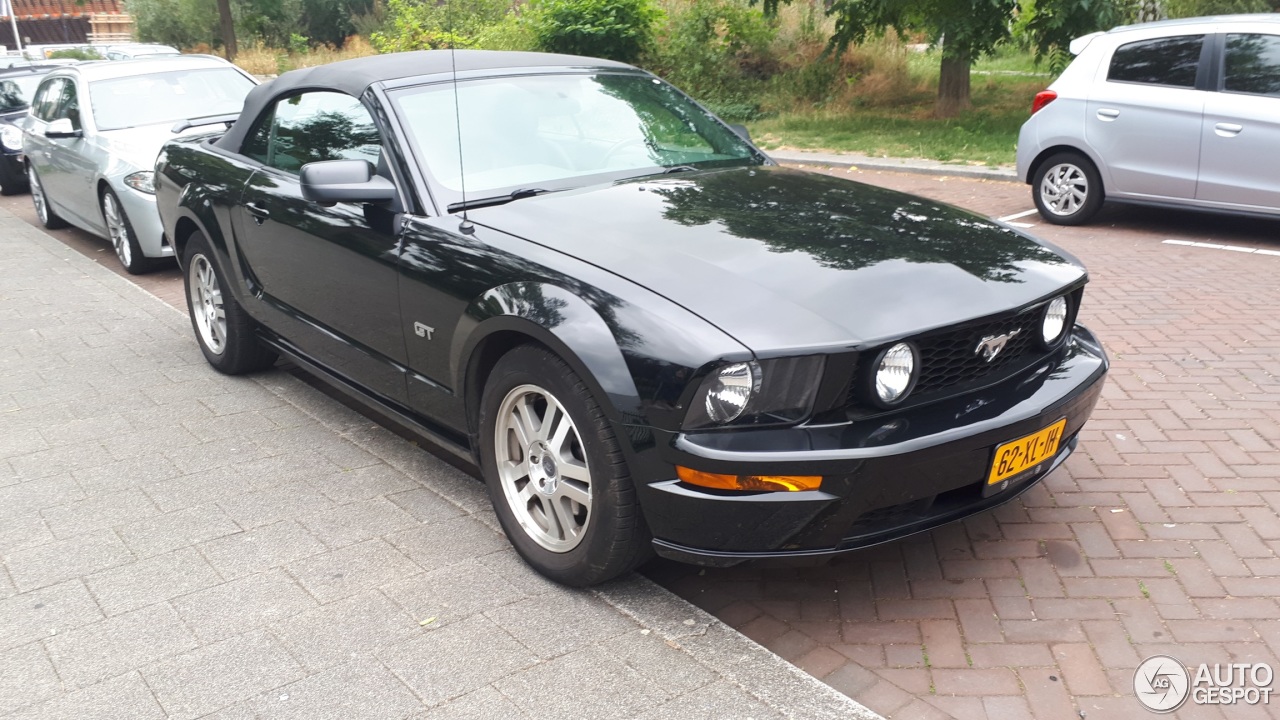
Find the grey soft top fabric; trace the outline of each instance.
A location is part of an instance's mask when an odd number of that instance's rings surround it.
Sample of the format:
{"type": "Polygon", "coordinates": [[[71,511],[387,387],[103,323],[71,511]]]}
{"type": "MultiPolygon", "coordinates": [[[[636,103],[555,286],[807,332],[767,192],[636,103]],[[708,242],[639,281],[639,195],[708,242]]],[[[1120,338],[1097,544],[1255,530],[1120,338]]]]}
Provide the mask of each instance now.
{"type": "Polygon", "coordinates": [[[632,68],[625,64],[601,59],[548,53],[469,50],[430,50],[370,56],[291,71],[252,89],[246,97],[244,107],[238,119],[216,145],[225,150],[238,153],[252,123],[275,98],[298,90],[317,89],[336,90],[359,98],[372,83],[454,72],[467,73],[478,71],[517,68],[563,67],[632,68]]]}

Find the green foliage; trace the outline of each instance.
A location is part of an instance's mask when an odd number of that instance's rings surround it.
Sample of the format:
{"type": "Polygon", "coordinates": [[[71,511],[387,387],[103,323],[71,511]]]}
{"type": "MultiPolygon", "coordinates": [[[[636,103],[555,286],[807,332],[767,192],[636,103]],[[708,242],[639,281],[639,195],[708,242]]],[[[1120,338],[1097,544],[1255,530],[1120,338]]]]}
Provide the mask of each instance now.
{"type": "Polygon", "coordinates": [[[1164,4],[1164,8],[1169,18],[1177,18],[1246,13],[1266,13],[1272,11],[1272,3],[1268,0],[1168,0],[1164,4]]]}
{"type": "Polygon", "coordinates": [[[649,0],[530,0],[528,18],[538,48],[544,51],[598,57],[632,63],[637,62],[652,43],[656,25],[662,17],[662,12],[649,0]]]}
{"type": "Polygon", "coordinates": [[[537,39],[529,23],[521,13],[514,10],[507,13],[500,22],[483,29],[475,38],[475,47],[490,50],[517,51],[528,51],[537,49],[537,39]]]}
{"type": "MultiPolygon", "coordinates": [[[[271,46],[287,46],[293,51],[292,35],[300,35],[312,42],[340,45],[344,38],[356,31],[352,18],[375,11],[373,0],[231,0],[237,35],[243,45],[248,45],[255,41],[271,46]]],[[[200,45],[221,46],[216,0],[127,0],[126,8],[134,19],[139,40],[167,44],[182,48],[190,48],[200,45]]]]}
{"type": "Polygon", "coordinates": [[[99,60],[103,57],[91,48],[72,48],[53,51],[48,57],[52,59],[94,60],[99,60]]]}
{"type": "Polygon", "coordinates": [[[1071,57],[1067,48],[1071,40],[1095,31],[1109,28],[1125,22],[1127,13],[1124,0],[1024,0],[1014,34],[1026,39],[1028,46],[1034,50],[1038,58],[1047,59],[1051,68],[1060,72],[1070,61],[1071,57]]]}
{"type": "Polygon", "coordinates": [[[384,31],[372,33],[370,40],[378,52],[390,52],[454,47],[467,48],[476,46],[476,39],[485,29],[501,22],[510,7],[510,0],[449,0],[441,4],[433,0],[389,0],[387,6],[387,26],[384,31]]]}
{"type": "Polygon", "coordinates": [[[219,24],[215,0],[127,0],[126,9],[134,19],[138,39],[147,42],[156,42],[186,49],[201,44],[213,46],[217,37],[219,24]]]}
{"type": "Polygon", "coordinates": [[[276,47],[287,46],[290,36],[298,26],[298,22],[302,15],[302,0],[237,0],[232,4],[235,12],[237,38],[254,38],[269,46],[276,47]]]}

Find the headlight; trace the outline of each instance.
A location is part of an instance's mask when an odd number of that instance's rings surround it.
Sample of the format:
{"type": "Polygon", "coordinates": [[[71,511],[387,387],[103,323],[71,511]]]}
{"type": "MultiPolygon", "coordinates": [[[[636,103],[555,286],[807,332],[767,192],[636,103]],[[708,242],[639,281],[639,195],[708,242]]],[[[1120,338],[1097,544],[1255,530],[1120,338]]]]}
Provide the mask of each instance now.
{"type": "Polygon", "coordinates": [[[791,423],[802,420],[810,414],[825,362],[824,356],[807,356],[796,358],[784,358],[728,364],[712,370],[705,378],[692,399],[683,427],[689,429],[731,425],[767,425],[791,423]]]}
{"type": "Polygon", "coordinates": [[[21,129],[11,124],[4,124],[0,129],[0,142],[6,149],[13,150],[23,150],[23,134],[21,129]]]}
{"type": "Polygon", "coordinates": [[[874,387],[876,395],[883,404],[890,405],[898,403],[908,394],[914,383],[917,363],[915,348],[907,343],[897,343],[879,355],[874,378],[874,387]]]}
{"type": "Polygon", "coordinates": [[[148,194],[155,194],[154,171],[139,171],[126,176],[123,179],[124,183],[135,190],[148,194]]]}
{"type": "Polygon", "coordinates": [[[1060,339],[1065,329],[1069,309],[1069,305],[1065,296],[1059,296],[1050,301],[1045,311],[1042,323],[1042,339],[1045,345],[1053,345],[1060,339]]]}

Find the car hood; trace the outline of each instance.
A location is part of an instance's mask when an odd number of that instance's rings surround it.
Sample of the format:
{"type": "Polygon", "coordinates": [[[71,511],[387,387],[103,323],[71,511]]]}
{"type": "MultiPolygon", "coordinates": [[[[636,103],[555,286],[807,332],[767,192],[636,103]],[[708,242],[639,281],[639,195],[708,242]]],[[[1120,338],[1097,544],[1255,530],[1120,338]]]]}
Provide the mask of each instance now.
{"type": "Polygon", "coordinates": [[[697,314],[756,351],[769,354],[870,345],[1028,305],[1081,281],[1086,273],[1078,261],[1019,232],[962,210],[918,197],[834,177],[769,166],[666,176],[544,195],[469,212],[470,220],[548,246],[634,281],[697,314]]]}

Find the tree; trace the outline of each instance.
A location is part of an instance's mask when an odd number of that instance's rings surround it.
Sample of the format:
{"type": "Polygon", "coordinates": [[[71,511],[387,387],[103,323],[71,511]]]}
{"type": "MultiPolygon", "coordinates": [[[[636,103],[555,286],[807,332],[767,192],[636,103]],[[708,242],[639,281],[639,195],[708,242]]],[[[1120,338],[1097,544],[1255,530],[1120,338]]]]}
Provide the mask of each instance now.
{"type": "Polygon", "coordinates": [[[217,5],[220,24],[221,37],[227,60],[233,61],[238,51],[234,20],[230,4],[231,0],[217,0],[217,5]]]}
{"type": "MultiPolygon", "coordinates": [[[[942,49],[939,85],[935,113],[941,117],[952,117],[970,106],[970,68],[973,62],[1008,37],[1011,20],[1019,0],[834,0],[827,11],[836,17],[836,27],[832,42],[833,47],[840,49],[892,27],[898,31],[917,31],[926,33],[930,41],[942,49]]],[[[766,0],[766,11],[771,1],[776,5],[777,0],[766,0]]]]}

